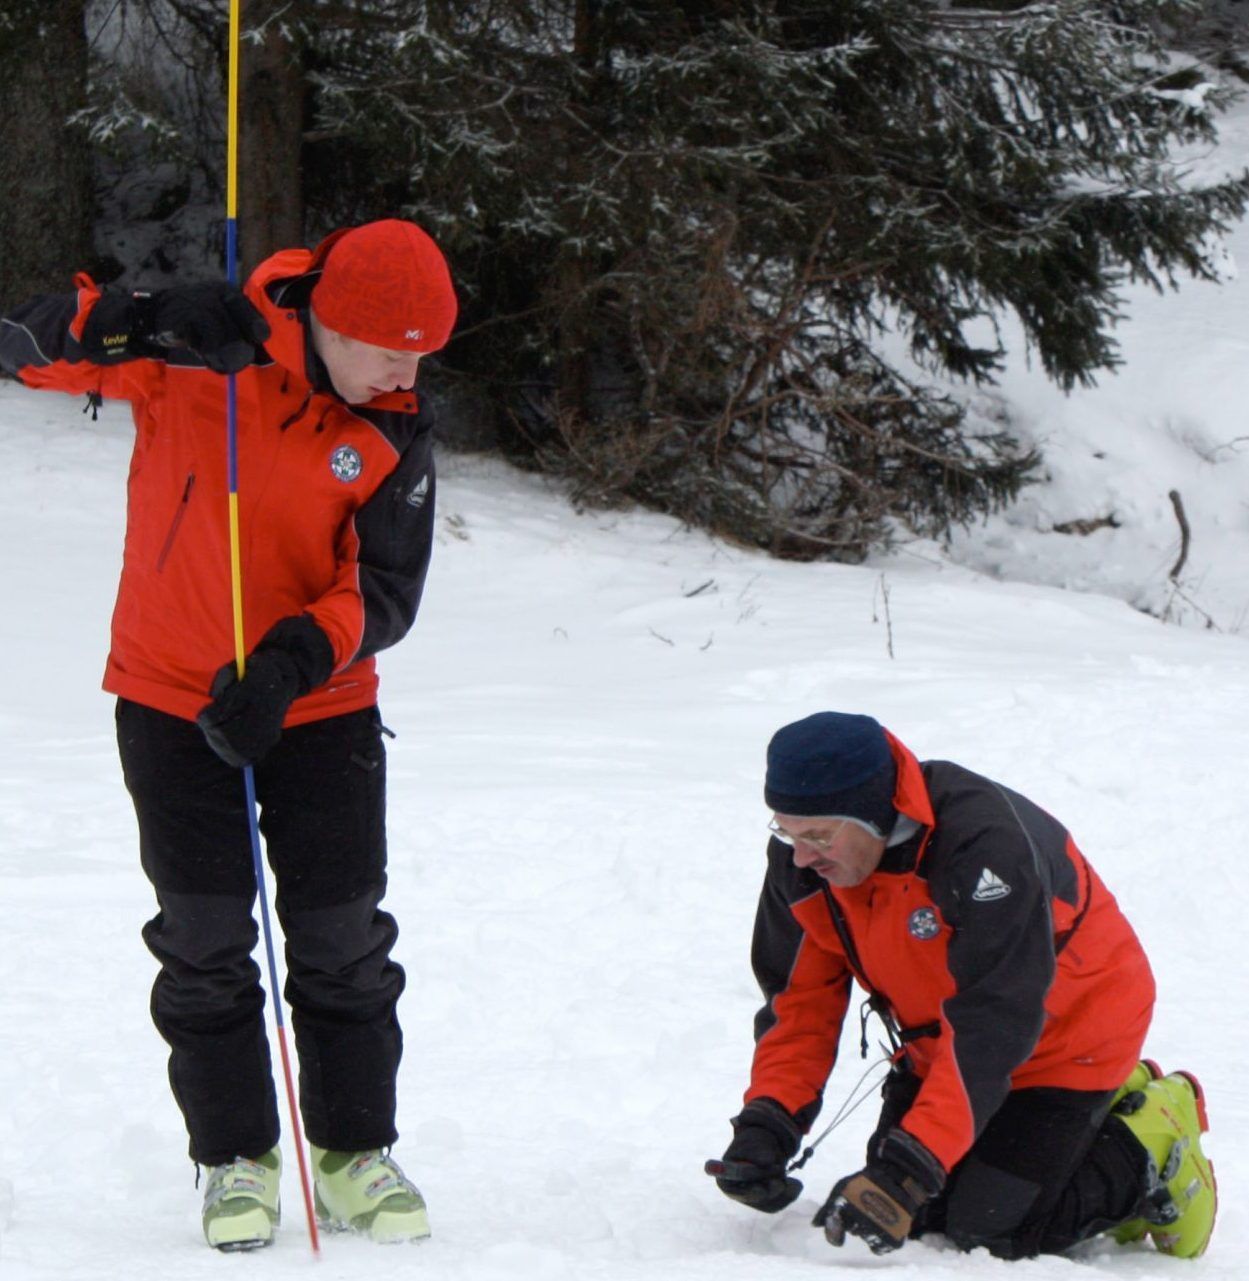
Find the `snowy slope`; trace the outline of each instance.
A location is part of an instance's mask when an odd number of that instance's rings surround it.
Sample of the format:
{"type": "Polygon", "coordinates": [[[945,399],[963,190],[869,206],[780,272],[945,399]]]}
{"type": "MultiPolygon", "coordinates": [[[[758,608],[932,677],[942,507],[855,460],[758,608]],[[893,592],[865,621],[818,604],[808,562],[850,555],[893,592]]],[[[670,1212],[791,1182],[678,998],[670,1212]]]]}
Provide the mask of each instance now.
{"type": "MultiPolygon", "coordinates": [[[[416,631],[383,660],[383,715],[400,736],[391,747],[392,908],[401,922],[399,957],[409,969],[398,1156],[430,1198],[434,1240],[383,1251],[355,1239],[326,1239],[319,1275],[354,1279],[367,1268],[450,1281],[791,1281],[840,1267],[888,1269],[903,1281],[946,1274],[1066,1279],[1073,1264],[1052,1258],[1012,1266],[922,1243],[881,1261],[856,1242],[835,1253],[806,1222],[833,1180],[859,1165],[870,1104],[828,1140],[808,1169],[808,1193],[788,1214],[764,1219],[723,1200],[700,1166],[723,1149],[745,1079],[756,994],[748,967],[749,932],[765,844],[761,773],[765,740],[780,723],[822,707],[874,712],[924,756],[950,756],[1027,792],[1068,822],[1135,922],[1157,965],[1161,1002],[1148,1049],[1167,1066],[1197,1070],[1209,1090],[1224,1211],[1211,1250],[1191,1275],[1238,1277],[1249,1242],[1243,1192],[1249,1165],[1249,1108],[1244,1093],[1243,762],[1249,758],[1249,654],[1243,638],[1161,625],[1116,599],[991,580],[915,551],[866,567],[772,563],[645,514],[576,515],[537,482],[485,463],[445,459],[435,566],[416,631]]],[[[0,1281],[296,1276],[309,1266],[293,1160],[288,1159],[285,1226],[277,1246],[257,1256],[219,1257],[202,1244],[192,1169],[145,1002],[154,967],[137,934],[153,903],[137,864],[133,818],[114,757],[110,700],[98,692],[119,551],[129,430],[125,409],[112,406],[93,425],[75,402],[0,384],[0,541],[9,551],[0,643],[0,1281]]],[[[1096,1244],[1079,1265],[1116,1278],[1172,1276],[1186,1267],[1145,1249],[1096,1244]]],[[[828,1116],[860,1074],[855,1027],[829,1091],[828,1116]]]]}
{"type": "MultiPolygon", "coordinates": [[[[1161,294],[1141,285],[1125,291],[1125,315],[1116,333],[1123,363],[1120,371],[1066,396],[1022,357],[1018,325],[1005,325],[1005,340],[1012,353],[997,389],[970,398],[978,413],[1002,423],[1044,452],[1046,483],[1029,489],[1008,511],[954,538],[951,551],[957,562],[1002,577],[1112,594],[1168,620],[1244,635],[1249,632],[1249,291],[1249,275],[1237,270],[1249,263],[1249,224],[1242,223],[1213,251],[1224,279],[1218,284],[1187,280],[1161,294]],[[1169,578],[1181,551],[1180,527],[1169,496],[1175,489],[1192,530],[1188,555],[1175,583],[1169,578]],[[1095,522],[1114,519],[1087,535],[1054,532],[1054,526],[1076,521],[1095,522]]],[[[1249,165],[1249,99],[1221,119],[1219,148],[1189,157],[1184,168],[1194,182],[1214,182],[1249,165]]]]}

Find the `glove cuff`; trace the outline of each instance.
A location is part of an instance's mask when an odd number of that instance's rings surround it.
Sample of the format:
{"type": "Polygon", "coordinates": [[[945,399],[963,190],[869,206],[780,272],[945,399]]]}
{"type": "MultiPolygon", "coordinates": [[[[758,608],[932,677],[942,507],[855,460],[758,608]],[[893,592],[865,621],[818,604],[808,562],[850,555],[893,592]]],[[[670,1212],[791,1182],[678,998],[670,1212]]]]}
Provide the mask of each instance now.
{"type": "Polygon", "coordinates": [[[877,1147],[877,1164],[889,1170],[904,1190],[915,1199],[917,1205],[941,1192],[945,1185],[947,1174],[940,1162],[918,1139],[899,1127],[894,1127],[886,1132],[877,1147]]]}
{"type": "Polygon", "coordinates": [[[149,353],[148,340],[151,330],[150,317],[150,298],[145,295],[133,295],[118,289],[105,289],[94,303],[84,325],[80,342],[84,354],[92,363],[105,365],[133,359],[149,353]],[[145,304],[149,305],[145,314],[145,304]]]}
{"type": "Polygon", "coordinates": [[[800,1147],[803,1132],[791,1114],[781,1105],[774,1100],[765,1097],[752,1100],[746,1104],[741,1113],[730,1121],[735,1133],[743,1127],[757,1127],[765,1129],[775,1137],[781,1145],[783,1153],[787,1159],[794,1156],[800,1147]]]}
{"type": "Polygon", "coordinates": [[[253,652],[280,651],[292,660],[297,684],[296,697],[305,694],[328,680],[334,669],[335,657],[332,645],[327,635],[308,613],[282,619],[267,631],[253,652]]]}

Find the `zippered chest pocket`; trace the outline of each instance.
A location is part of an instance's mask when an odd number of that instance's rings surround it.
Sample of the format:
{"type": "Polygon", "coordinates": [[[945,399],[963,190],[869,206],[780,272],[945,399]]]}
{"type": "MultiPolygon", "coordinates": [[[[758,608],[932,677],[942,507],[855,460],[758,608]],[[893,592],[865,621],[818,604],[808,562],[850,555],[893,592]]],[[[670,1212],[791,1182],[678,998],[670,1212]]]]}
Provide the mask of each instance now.
{"type": "Polygon", "coordinates": [[[187,474],[183,489],[157,556],[155,568],[157,573],[162,572],[176,542],[189,506],[196,479],[196,472],[192,471],[187,474]]]}

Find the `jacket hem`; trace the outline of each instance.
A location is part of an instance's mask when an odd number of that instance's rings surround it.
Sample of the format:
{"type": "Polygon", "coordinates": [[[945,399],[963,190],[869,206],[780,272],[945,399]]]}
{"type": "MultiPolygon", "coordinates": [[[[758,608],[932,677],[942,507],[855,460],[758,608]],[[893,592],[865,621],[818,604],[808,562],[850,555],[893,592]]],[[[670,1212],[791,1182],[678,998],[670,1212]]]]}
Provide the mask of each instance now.
{"type": "MultiPolygon", "coordinates": [[[[287,728],[358,711],[376,705],[379,682],[373,664],[361,664],[362,670],[351,670],[331,678],[327,684],[296,700],[283,721],[283,726],[287,728]]],[[[205,694],[137,677],[120,671],[110,661],[101,686],[106,692],[192,722],[211,700],[205,694]]]]}

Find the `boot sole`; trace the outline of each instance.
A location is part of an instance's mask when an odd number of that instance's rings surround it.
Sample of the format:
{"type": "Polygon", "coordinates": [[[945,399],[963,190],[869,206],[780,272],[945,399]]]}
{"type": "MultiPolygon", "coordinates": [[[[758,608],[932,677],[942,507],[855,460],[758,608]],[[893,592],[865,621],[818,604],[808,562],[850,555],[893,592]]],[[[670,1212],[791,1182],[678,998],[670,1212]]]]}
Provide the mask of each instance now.
{"type": "MultiPolygon", "coordinates": [[[[1204,1090],[1196,1076],[1187,1070],[1178,1070],[1170,1075],[1183,1078],[1192,1090],[1194,1098],[1200,1133],[1207,1133],[1209,1129],[1208,1115],[1204,1090]]],[[[1184,1257],[1195,1258],[1200,1257],[1207,1248],[1212,1235],[1218,1212],[1218,1185],[1213,1163],[1202,1154],[1210,1176],[1210,1189],[1213,1200],[1213,1212],[1211,1216],[1210,1229],[1197,1248],[1190,1254],[1184,1257]]],[[[1166,1232],[1151,1232],[1156,1244],[1160,1244],[1160,1238],[1166,1239],[1166,1232]]]]}
{"type": "MultiPolygon", "coordinates": [[[[1181,1070],[1176,1073],[1187,1080],[1194,1093],[1201,1133],[1207,1133],[1209,1129],[1208,1115],[1204,1090],[1195,1075],[1185,1070],[1181,1070]]],[[[1212,1236],[1214,1224],[1217,1220],[1218,1208],[1218,1183],[1213,1162],[1206,1158],[1206,1163],[1210,1173],[1211,1189],[1214,1201],[1214,1212],[1211,1222],[1211,1229],[1197,1251],[1192,1257],[1200,1257],[1205,1251],[1212,1236]]]]}
{"type": "Polygon", "coordinates": [[[1204,1091],[1199,1081],[1194,1074],[1186,1070],[1178,1070],[1172,1075],[1184,1078],[1188,1083],[1194,1094],[1200,1130],[1203,1134],[1208,1132],[1209,1128],[1208,1116],[1204,1091]]]}
{"type": "Polygon", "coordinates": [[[262,1206],[254,1206],[238,1214],[222,1216],[210,1224],[204,1224],[205,1239],[212,1248],[222,1252],[243,1252],[265,1247],[273,1243],[280,1220],[280,1211],[272,1217],[262,1206]],[[235,1229],[235,1234],[230,1233],[229,1228],[235,1229]]]}
{"type": "Polygon", "coordinates": [[[225,1242],[212,1246],[218,1251],[224,1253],[242,1253],[269,1247],[273,1244],[273,1237],[262,1239],[251,1239],[232,1242],[225,1242]]]}
{"type": "Polygon", "coordinates": [[[319,1229],[332,1234],[351,1234],[367,1238],[378,1244],[391,1244],[412,1243],[426,1240],[432,1235],[427,1216],[422,1214],[415,1223],[411,1222],[414,1216],[409,1214],[389,1216],[383,1210],[368,1222],[354,1223],[332,1216],[318,1207],[316,1217],[319,1229]]]}

